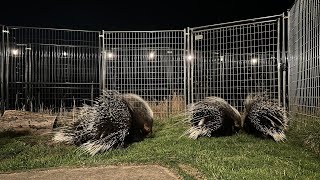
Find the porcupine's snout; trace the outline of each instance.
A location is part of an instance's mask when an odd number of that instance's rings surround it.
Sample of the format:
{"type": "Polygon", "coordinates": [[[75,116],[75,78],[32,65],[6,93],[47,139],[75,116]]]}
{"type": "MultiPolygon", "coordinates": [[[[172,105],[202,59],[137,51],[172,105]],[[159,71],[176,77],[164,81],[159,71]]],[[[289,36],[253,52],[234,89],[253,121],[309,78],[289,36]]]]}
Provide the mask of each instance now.
{"type": "Polygon", "coordinates": [[[143,133],[146,137],[151,137],[153,132],[153,128],[152,130],[153,124],[153,119],[151,119],[147,122],[144,122],[143,133]]]}

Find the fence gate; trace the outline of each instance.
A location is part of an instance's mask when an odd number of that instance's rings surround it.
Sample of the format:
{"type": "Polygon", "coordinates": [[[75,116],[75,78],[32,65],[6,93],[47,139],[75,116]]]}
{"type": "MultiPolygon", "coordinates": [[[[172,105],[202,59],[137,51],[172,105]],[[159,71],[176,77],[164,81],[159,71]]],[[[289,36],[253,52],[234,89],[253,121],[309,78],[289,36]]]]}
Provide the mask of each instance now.
{"type": "Polygon", "coordinates": [[[190,41],[190,46],[192,57],[190,62],[191,84],[190,82],[191,101],[197,101],[207,96],[218,96],[224,98],[232,105],[241,110],[243,109],[243,99],[250,93],[265,91],[274,98],[282,102],[282,82],[282,74],[280,68],[282,55],[280,51],[284,45],[282,32],[283,28],[283,16],[268,17],[241,21],[194,28],[190,29],[191,34],[190,41]]]}
{"type": "Polygon", "coordinates": [[[145,99],[149,101],[155,113],[158,117],[164,116],[165,117],[169,114],[173,114],[184,109],[185,105],[186,84],[184,83],[186,78],[185,69],[185,54],[186,34],[185,30],[170,30],[166,31],[140,31],[130,32],[106,31],[103,33],[102,40],[103,53],[102,58],[101,80],[102,88],[112,90],[116,90],[122,93],[133,93],[141,95],[145,99]]]}

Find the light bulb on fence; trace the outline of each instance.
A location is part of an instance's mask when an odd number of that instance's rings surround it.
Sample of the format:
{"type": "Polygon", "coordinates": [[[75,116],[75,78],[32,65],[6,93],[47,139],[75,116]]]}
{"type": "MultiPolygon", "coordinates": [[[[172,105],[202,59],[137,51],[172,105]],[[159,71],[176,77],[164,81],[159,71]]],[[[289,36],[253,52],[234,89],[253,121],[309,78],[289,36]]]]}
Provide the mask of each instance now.
{"type": "Polygon", "coordinates": [[[152,51],[149,55],[149,58],[152,59],[153,59],[155,55],[152,51]]]}
{"type": "Polygon", "coordinates": [[[107,54],[108,58],[112,58],[113,56],[113,52],[112,54],[111,52],[107,54]]]}
{"type": "Polygon", "coordinates": [[[258,63],[258,59],[256,58],[252,58],[251,61],[252,64],[254,65],[258,63]]]}
{"type": "Polygon", "coordinates": [[[12,49],[12,54],[15,56],[19,55],[18,54],[18,49],[12,49]]]}

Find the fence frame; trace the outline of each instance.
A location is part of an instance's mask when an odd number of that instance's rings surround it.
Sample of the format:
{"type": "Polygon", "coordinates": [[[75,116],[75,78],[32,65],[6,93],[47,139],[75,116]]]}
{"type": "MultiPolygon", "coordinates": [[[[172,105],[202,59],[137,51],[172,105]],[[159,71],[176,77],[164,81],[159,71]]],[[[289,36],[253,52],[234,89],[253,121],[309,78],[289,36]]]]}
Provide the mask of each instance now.
{"type": "MultiPolygon", "coordinates": [[[[98,42],[98,52],[97,56],[98,66],[98,82],[96,83],[99,87],[99,93],[107,87],[108,85],[106,81],[107,77],[107,61],[106,56],[107,48],[106,33],[142,33],[173,32],[179,32],[183,34],[180,38],[184,39],[183,40],[181,48],[183,51],[181,54],[181,72],[180,72],[183,79],[183,90],[184,104],[188,105],[198,100],[194,99],[196,93],[195,90],[195,69],[196,53],[197,55],[195,40],[197,33],[205,31],[215,30],[223,28],[231,28],[253,24],[262,23],[267,23],[277,21],[277,47],[276,51],[277,79],[278,79],[277,86],[277,100],[286,106],[286,96],[287,92],[286,87],[286,68],[283,68],[287,62],[285,50],[287,43],[284,38],[286,34],[286,25],[285,19],[288,18],[283,14],[278,15],[237,21],[190,28],[190,26],[182,30],[169,30],[147,31],[96,31],[98,42]]],[[[2,41],[1,39],[2,47],[1,52],[3,55],[0,68],[4,69],[1,74],[0,79],[2,84],[1,89],[1,99],[6,102],[6,107],[8,107],[9,99],[8,95],[9,91],[8,87],[9,81],[9,71],[7,70],[9,65],[9,51],[10,46],[9,33],[10,28],[16,28],[19,26],[10,27],[2,26],[2,41]]],[[[34,28],[37,29],[67,31],[85,31],[83,30],[57,29],[52,28],[34,28]]],[[[218,96],[218,94],[207,94],[211,96],[214,95],[218,96]]],[[[90,99],[94,99],[94,95],[92,94],[90,99]]],[[[29,29],[34,27],[25,27],[29,29]]],[[[85,82],[87,83],[92,84],[92,82],[85,82]]],[[[288,73],[290,73],[290,69],[288,69],[288,73]]],[[[221,78],[221,82],[225,81],[221,78]]],[[[288,29],[287,34],[290,34],[288,29]]],[[[30,77],[30,70],[28,75],[30,77]]],[[[70,86],[72,83],[68,82],[70,86]]],[[[28,84],[27,80],[25,83],[28,84]]]]}
{"type": "MultiPolygon", "coordinates": [[[[194,47],[198,44],[194,44],[194,39],[196,39],[199,34],[202,41],[203,36],[202,34],[213,32],[217,30],[225,29],[225,34],[228,29],[234,28],[245,27],[251,25],[272,23],[272,22],[276,23],[277,30],[276,39],[277,39],[276,50],[277,82],[275,89],[277,89],[277,97],[277,101],[285,106],[285,99],[286,95],[285,84],[285,72],[284,73],[285,68],[283,68],[285,60],[285,53],[283,52],[285,49],[285,40],[284,36],[285,28],[284,23],[285,25],[285,17],[284,14],[277,15],[258,18],[237,21],[217,24],[205,26],[195,27],[190,29],[191,33],[190,42],[191,43],[192,55],[196,54],[196,49],[205,51],[207,48],[198,47],[194,47]]],[[[191,82],[189,87],[192,95],[190,103],[194,102],[200,99],[194,99],[194,95],[197,94],[193,92],[195,89],[194,85],[194,81],[195,75],[194,77],[195,68],[197,57],[193,57],[195,61],[192,61],[190,71],[191,77],[191,82]]],[[[208,93],[207,92],[206,96],[224,96],[224,91],[222,94],[208,93]]],[[[212,44],[209,45],[215,44],[215,40],[220,37],[215,37],[215,33],[212,33],[214,37],[210,41],[212,44]]],[[[220,80],[222,83],[226,80],[222,79],[220,80]]],[[[221,69],[223,70],[226,68],[224,67],[221,69]]],[[[250,93],[248,90],[246,94],[250,93]]],[[[239,37],[241,34],[239,32],[239,37]]],[[[228,101],[230,100],[226,98],[228,101]]],[[[263,79],[260,80],[263,81],[263,79]]]]}

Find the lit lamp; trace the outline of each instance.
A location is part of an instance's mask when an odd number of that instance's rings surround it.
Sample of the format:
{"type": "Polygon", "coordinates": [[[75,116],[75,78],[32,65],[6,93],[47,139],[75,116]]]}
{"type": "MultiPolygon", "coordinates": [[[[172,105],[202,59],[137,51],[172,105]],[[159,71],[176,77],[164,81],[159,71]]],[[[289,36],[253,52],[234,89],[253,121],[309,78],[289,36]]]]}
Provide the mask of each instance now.
{"type": "Polygon", "coordinates": [[[258,59],[256,58],[252,58],[251,60],[251,64],[254,65],[256,65],[258,63],[258,59]]]}
{"type": "Polygon", "coordinates": [[[12,49],[12,51],[11,51],[14,56],[17,56],[19,52],[18,53],[18,49],[12,49]]]}
{"type": "Polygon", "coordinates": [[[107,55],[109,59],[110,57],[110,60],[113,56],[113,53],[109,52],[107,55]]]}
{"type": "Polygon", "coordinates": [[[155,55],[154,52],[150,52],[149,55],[149,59],[153,59],[155,55]]]}

